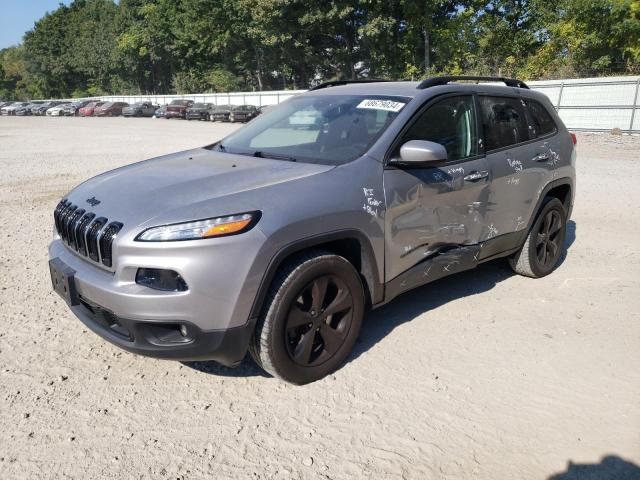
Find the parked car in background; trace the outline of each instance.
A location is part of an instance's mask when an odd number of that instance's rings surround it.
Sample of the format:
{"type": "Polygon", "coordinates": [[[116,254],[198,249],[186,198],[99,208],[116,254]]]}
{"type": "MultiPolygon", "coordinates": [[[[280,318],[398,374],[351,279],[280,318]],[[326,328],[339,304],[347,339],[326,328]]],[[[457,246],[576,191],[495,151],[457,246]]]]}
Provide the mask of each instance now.
{"type": "Polygon", "coordinates": [[[72,102],[64,106],[62,110],[62,115],[67,116],[74,116],[79,115],[79,109],[84,107],[91,102],[88,100],[78,101],[72,102]]]}
{"type": "Polygon", "coordinates": [[[35,115],[41,116],[46,115],[46,113],[48,109],[56,106],[59,105],[65,102],[59,101],[49,101],[41,104],[36,107],[32,108],[32,114],[35,115]]]}
{"type": "Polygon", "coordinates": [[[92,101],[94,102],[90,102],[86,105],[78,110],[79,115],[82,116],[93,116],[96,108],[98,108],[105,104],[107,102],[99,101],[92,101]]]}
{"type": "Polygon", "coordinates": [[[156,118],[164,118],[166,114],[167,105],[163,105],[161,106],[155,110],[153,117],[156,118]]]}
{"type": "Polygon", "coordinates": [[[264,113],[269,109],[275,105],[264,105],[259,107],[258,108],[258,113],[260,114],[264,113]]]}
{"type": "Polygon", "coordinates": [[[219,105],[211,109],[209,113],[209,119],[214,122],[220,121],[225,122],[229,120],[229,116],[233,107],[234,106],[228,105],[219,105]]]}
{"type": "Polygon", "coordinates": [[[150,117],[154,116],[154,114],[158,107],[157,105],[154,105],[150,102],[147,101],[143,102],[138,102],[131,105],[127,106],[122,109],[122,115],[126,117],[150,117]]]}
{"type": "Polygon", "coordinates": [[[129,103],[123,102],[107,102],[99,107],[94,111],[94,116],[121,116],[123,108],[127,107],[129,103]]]}
{"type": "Polygon", "coordinates": [[[32,110],[33,108],[38,106],[44,102],[30,102],[32,103],[27,103],[27,105],[20,107],[16,109],[14,114],[17,116],[31,116],[32,114],[32,110]]]}
{"type": "Polygon", "coordinates": [[[60,104],[52,107],[46,110],[46,115],[49,116],[63,116],[63,109],[67,106],[71,104],[69,103],[62,103],[60,104]]]}
{"type": "Polygon", "coordinates": [[[229,116],[229,121],[233,123],[236,122],[240,122],[245,123],[249,121],[258,116],[260,112],[258,110],[256,106],[250,105],[241,105],[233,108],[229,116]]]}
{"type": "Polygon", "coordinates": [[[3,115],[15,115],[16,110],[20,108],[27,107],[25,106],[29,104],[26,102],[16,102],[12,104],[4,107],[0,108],[0,113],[3,115]]]}
{"type": "Polygon", "coordinates": [[[194,103],[192,106],[186,109],[186,113],[185,115],[187,120],[208,120],[209,112],[212,108],[212,104],[208,103],[194,103]]]}
{"type": "Polygon", "coordinates": [[[165,118],[180,118],[184,119],[186,116],[186,112],[187,108],[191,107],[194,103],[193,101],[184,99],[176,99],[169,104],[166,109],[165,118]]]}
{"type": "Polygon", "coordinates": [[[15,102],[11,101],[0,101],[0,109],[6,106],[9,106],[15,102]]]}

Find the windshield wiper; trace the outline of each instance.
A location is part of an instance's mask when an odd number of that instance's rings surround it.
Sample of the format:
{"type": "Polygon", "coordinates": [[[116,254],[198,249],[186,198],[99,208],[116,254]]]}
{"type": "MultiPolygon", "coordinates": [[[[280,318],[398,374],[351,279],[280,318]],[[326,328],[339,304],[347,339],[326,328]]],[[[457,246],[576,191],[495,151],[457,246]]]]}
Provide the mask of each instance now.
{"type": "Polygon", "coordinates": [[[290,156],[260,151],[255,151],[253,154],[254,157],[262,158],[266,158],[279,160],[283,160],[293,162],[297,162],[297,158],[290,156]]]}

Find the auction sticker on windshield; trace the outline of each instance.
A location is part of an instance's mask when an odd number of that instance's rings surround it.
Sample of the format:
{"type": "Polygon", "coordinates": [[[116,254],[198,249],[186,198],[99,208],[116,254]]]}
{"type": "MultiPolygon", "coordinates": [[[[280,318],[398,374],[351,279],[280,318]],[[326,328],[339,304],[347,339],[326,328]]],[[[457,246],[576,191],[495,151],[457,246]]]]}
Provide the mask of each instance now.
{"type": "Polygon", "coordinates": [[[405,105],[405,103],[390,100],[372,99],[364,99],[356,108],[364,109],[368,109],[383,110],[387,111],[396,112],[400,111],[405,105]]]}

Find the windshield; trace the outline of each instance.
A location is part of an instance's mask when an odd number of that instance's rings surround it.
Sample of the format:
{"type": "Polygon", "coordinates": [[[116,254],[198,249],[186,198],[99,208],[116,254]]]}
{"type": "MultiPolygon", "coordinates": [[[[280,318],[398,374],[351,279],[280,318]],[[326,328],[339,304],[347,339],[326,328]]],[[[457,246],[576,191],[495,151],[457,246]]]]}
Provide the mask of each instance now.
{"type": "Polygon", "coordinates": [[[287,160],[337,165],[345,163],[363,155],[395,118],[410,99],[402,97],[366,96],[344,95],[305,95],[296,97],[270,109],[243,128],[213,146],[217,150],[232,153],[287,160]]]}
{"type": "Polygon", "coordinates": [[[190,102],[189,100],[173,100],[170,105],[177,105],[188,106],[190,102]]]}
{"type": "Polygon", "coordinates": [[[203,103],[194,103],[191,108],[198,109],[207,108],[208,106],[207,104],[203,103]]]}

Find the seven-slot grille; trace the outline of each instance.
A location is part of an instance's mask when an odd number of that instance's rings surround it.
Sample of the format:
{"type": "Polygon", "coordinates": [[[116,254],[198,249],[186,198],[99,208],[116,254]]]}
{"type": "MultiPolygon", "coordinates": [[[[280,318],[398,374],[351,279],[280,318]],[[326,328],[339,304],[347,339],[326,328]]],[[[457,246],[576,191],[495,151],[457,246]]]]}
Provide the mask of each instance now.
{"type": "Polygon", "coordinates": [[[63,242],[71,249],[97,263],[101,263],[107,267],[112,267],[112,247],[114,239],[123,226],[122,223],[113,221],[109,223],[107,218],[101,217],[96,218],[95,214],[77,206],[64,198],[57,206],[54,212],[55,227],[63,242]]]}

